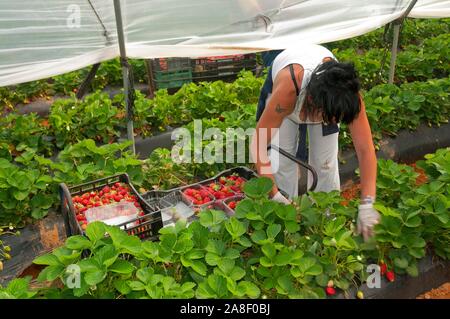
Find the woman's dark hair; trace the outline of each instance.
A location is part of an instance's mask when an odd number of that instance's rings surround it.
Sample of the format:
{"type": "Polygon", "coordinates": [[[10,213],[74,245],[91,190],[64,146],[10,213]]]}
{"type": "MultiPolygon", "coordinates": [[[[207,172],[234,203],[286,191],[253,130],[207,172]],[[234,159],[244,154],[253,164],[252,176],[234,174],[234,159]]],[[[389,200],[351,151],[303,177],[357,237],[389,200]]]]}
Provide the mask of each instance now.
{"type": "Polygon", "coordinates": [[[321,64],[315,69],[307,86],[307,103],[305,103],[307,113],[322,111],[324,123],[342,122],[346,124],[350,123],[356,118],[360,111],[360,101],[359,96],[360,84],[357,73],[352,63],[341,63],[334,60],[330,60],[321,64]]]}

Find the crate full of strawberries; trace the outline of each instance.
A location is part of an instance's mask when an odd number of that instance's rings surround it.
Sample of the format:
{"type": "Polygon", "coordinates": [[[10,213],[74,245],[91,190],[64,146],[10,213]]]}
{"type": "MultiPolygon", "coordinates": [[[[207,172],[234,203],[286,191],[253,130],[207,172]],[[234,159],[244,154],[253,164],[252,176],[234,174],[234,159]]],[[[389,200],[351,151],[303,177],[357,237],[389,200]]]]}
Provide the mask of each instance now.
{"type": "Polygon", "coordinates": [[[83,234],[88,224],[94,221],[101,221],[107,224],[117,226],[126,231],[131,235],[135,235],[143,239],[155,239],[162,224],[160,211],[145,202],[130,182],[127,174],[121,174],[80,185],[68,188],[64,183],[60,185],[60,193],[63,215],[66,221],[66,228],[68,228],[68,235],[83,234]]]}

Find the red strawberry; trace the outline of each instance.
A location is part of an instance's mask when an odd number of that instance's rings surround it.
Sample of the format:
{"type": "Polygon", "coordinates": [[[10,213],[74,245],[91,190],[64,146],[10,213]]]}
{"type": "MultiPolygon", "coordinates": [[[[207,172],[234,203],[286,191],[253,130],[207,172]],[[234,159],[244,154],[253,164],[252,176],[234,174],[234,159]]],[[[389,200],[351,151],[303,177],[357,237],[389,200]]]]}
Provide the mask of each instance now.
{"type": "Polygon", "coordinates": [[[105,193],[109,193],[111,189],[110,188],[109,186],[105,186],[103,189],[104,194],[105,193]]]}
{"type": "Polygon", "coordinates": [[[382,260],[379,265],[380,267],[380,271],[381,275],[385,275],[387,271],[387,266],[382,260]]]}
{"type": "Polygon", "coordinates": [[[236,202],[235,201],[231,201],[228,205],[231,209],[235,209],[236,205],[236,202]]]}
{"type": "Polygon", "coordinates": [[[236,192],[239,192],[240,191],[240,187],[235,185],[231,186],[231,189],[236,192]]]}
{"type": "Polygon", "coordinates": [[[393,271],[387,271],[386,273],[386,277],[389,282],[394,282],[395,280],[395,275],[393,271]]]}
{"type": "Polygon", "coordinates": [[[86,217],[83,215],[81,214],[76,216],[77,221],[82,221],[86,220],[86,217]]]}
{"type": "Polygon", "coordinates": [[[118,188],[122,186],[120,182],[117,182],[113,185],[117,188],[118,188]]]}
{"type": "Polygon", "coordinates": [[[89,200],[85,199],[82,200],[82,205],[84,206],[88,206],[89,204],[89,200]]]}
{"type": "Polygon", "coordinates": [[[81,202],[81,198],[78,196],[74,196],[73,198],[73,202],[76,203],[80,203],[81,202]]]}
{"type": "Polygon", "coordinates": [[[226,184],[227,181],[225,177],[220,177],[219,182],[221,182],[219,183],[223,185],[226,184]]]}
{"type": "Polygon", "coordinates": [[[102,202],[95,202],[94,205],[95,207],[99,207],[102,206],[102,202]]]}
{"type": "Polygon", "coordinates": [[[332,287],[327,287],[325,288],[326,294],[330,296],[335,295],[336,292],[334,288],[332,287]]]}
{"type": "Polygon", "coordinates": [[[116,202],[120,202],[121,201],[123,197],[119,195],[115,195],[114,198],[114,199],[116,202]]]}
{"type": "Polygon", "coordinates": [[[209,199],[209,194],[207,190],[202,189],[200,192],[200,194],[203,198],[208,197],[209,199]]]}

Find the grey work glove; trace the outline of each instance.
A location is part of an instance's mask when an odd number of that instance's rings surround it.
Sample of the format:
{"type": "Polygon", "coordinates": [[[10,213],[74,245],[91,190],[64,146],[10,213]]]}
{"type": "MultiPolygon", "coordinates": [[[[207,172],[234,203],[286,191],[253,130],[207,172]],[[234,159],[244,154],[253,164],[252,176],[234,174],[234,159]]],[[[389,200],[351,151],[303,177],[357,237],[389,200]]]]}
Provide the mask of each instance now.
{"type": "Polygon", "coordinates": [[[272,200],[273,200],[280,203],[284,204],[288,205],[286,204],[291,204],[291,201],[284,196],[278,191],[272,198],[272,200]]]}
{"type": "Polygon", "coordinates": [[[358,206],[357,229],[357,234],[362,234],[364,241],[366,241],[373,236],[373,227],[380,222],[380,214],[374,209],[373,204],[362,204],[358,206]]]}

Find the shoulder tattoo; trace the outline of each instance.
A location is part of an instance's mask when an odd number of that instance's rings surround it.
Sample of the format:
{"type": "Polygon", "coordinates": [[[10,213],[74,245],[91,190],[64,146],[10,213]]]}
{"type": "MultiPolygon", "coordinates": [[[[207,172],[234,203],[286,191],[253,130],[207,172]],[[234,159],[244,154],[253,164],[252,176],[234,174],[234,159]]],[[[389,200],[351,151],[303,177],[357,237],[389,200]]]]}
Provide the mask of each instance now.
{"type": "Polygon", "coordinates": [[[287,112],[287,108],[283,108],[280,104],[277,104],[275,110],[277,113],[281,114],[285,112],[286,110],[287,112]]]}

